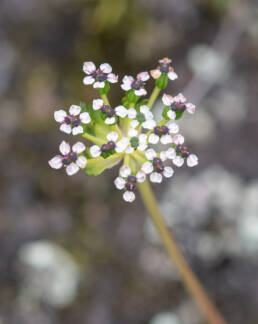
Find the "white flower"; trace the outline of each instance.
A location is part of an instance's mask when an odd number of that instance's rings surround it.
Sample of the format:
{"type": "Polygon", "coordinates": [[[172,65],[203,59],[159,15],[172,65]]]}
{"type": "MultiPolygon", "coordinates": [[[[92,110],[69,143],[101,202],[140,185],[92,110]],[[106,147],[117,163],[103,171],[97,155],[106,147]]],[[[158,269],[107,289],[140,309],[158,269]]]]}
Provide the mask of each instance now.
{"type": "Polygon", "coordinates": [[[128,109],[121,105],[114,108],[114,110],[117,116],[121,117],[122,118],[129,117],[127,118],[132,119],[136,117],[137,113],[135,109],[134,108],[130,108],[128,109]]]}
{"type": "Polygon", "coordinates": [[[146,158],[150,161],[146,161],[142,166],[141,170],[147,174],[150,174],[150,180],[151,182],[160,183],[162,182],[162,175],[167,178],[172,176],[174,172],[172,168],[168,166],[164,166],[163,163],[166,159],[166,154],[165,152],[161,152],[160,157],[158,157],[156,152],[154,149],[150,148],[145,152],[146,158]]]}
{"type": "Polygon", "coordinates": [[[172,160],[173,164],[174,164],[178,167],[180,167],[184,164],[184,160],[186,160],[188,168],[189,167],[193,167],[197,165],[198,163],[198,157],[194,154],[190,154],[188,150],[185,146],[181,145],[184,143],[184,139],[182,135],[179,134],[174,137],[177,137],[175,143],[176,141],[177,146],[174,148],[169,148],[166,152],[166,158],[172,160]]]}
{"type": "Polygon", "coordinates": [[[138,74],[137,75],[136,79],[131,76],[124,76],[121,87],[123,90],[128,91],[132,89],[134,89],[134,92],[136,96],[143,96],[147,94],[147,92],[144,88],[144,82],[148,80],[150,78],[148,72],[142,72],[138,74]]]}
{"type": "Polygon", "coordinates": [[[122,153],[126,148],[128,144],[129,140],[126,138],[125,137],[118,141],[118,139],[119,137],[117,133],[112,131],[113,132],[108,133],[106,137],[108,141],[107,143],[102,145],[101,147],[97,145],[94,145],[90,147],[90,153],[93,158],[98,157],[103,154],[112,153],[112,151],[113,151],[117,153],[122,153]]]}
{"type": "Polygon", "coordinates": [[[78,155],[81,154],[86,149],[85,145],[81,142],[78,142],[72,146],[72,150],[67,142],[64,141],[60,144],[59,149],[62,155],[57,155],[50,160],[48,162],[51,167],[55,169],[60,169],[63,165],[66,169],[66,173],[70,176],[78,172],[81,167],[81,169],[85,168],[85,167],[87,163],[87,159],[82,155],[78,155]]]}
{"type": "Polygon", "coordinates": [[[183,112],[186,110],[191,114],[193,114],[195,111],[196,106],[191,103],[186,103],[186,99],[180,92],[177,96],[173,97],[167,94],[164,94],[162,98],[163,103],[165,106],[169,106],[172,108],[166,112],[169,119],[175,119],[176,117],[176,112],[179,111],[183,112]]]}
{"type": "Polygon", "coordinates": [[[71,105],[69,110],[69,114],[68,114],[63,110],[58,110],[54,112],[54,118],[60,125],[60,130],[68,134],[72,134],[75,135],[83,133],[83,128],[80,123],[87,124],[91,122],[91,120],[90,115],[86,112],[80,113],[81,111],[81,107],[76,105],[71,105]]]}
{"type": "Polygon", "coordinates": [[[162,75],[160,74],[165,73],[167,74],[169,79],[171,80],[175,80],[179,77],[178,76],[174,71],[173,67],[171,65],[171,59],[165,58],[160,60],[159,59],[159,64],[157,68],[153,70],[150,71],[151,76],[155,79],[157,79],[162,75]]]}
{"type": "Polygon", "coordinates": [[[145,151],[148,145],[147,142],[147,135],[142,133],[143,134],[139,134],[139,133],[136,129],[132,128],[130,128],[127,135],[129,140],[128,143],[128,145],[125,152],[127,153],[125,154],[130,154],[134,152],[135,150],[136,149],[140,151],[145,151]]]}
{"type": "MultiPolygon", "coordinates": [[[[110,125],[114,124],[116,121],[116,117],[115,119],[116,113],[116,111],[109,106],[104,104],[103,100],[101,99],[94,99],[93,102],[93,109],[96,110],[100,110],[103,115],[105,119],[105,124],[110,125]]],[[[121,105],[120,107],[122,107],[121,105]]],[[[121,113],[121,110],[120,111],[121,113]]]]}
{"type": "Polygon", "coordinates": [[[84,77],[83,82],[86,85],[93,84],[94,89],[95,88],[104,88],[105,86],[105,81],[107,81],[111,83],[116,83],[118,80],[118,76],[112,73],[112,68],[108,63],[104,63],[99,66],[98,70],[93,62],[85,62],[83,65],[83,70],[87,75],[88,76],[84,77]]]}
{"type": "Polygon", "coordinates": [[[146,178],[146,174],[141,170],[139,170],[135,176],[133,175],[129,166],[123,165],[120,169],[119,175],[120,176],[115,179],[114,183],[117,189],[121,190],[126,189],[126,190],[123,195],[123,199],[128,202],[133,202],[135,199],[135,195],[133,191],[135,190],[137,182],[140,183],[144,182],[146,178]]]}
{"type": "Polygon", "coordinates": [[[162,125],[164,126],[158,126],[154,127],[153,132],[153,133],[149,135],[149,143],[153,144],[157,144],[159,141],[163,144],[168,144],[172,143],[173,140],[171,134],[174,134],[178,132],[179,131],[179,127],[176,123],[172,122],[167,125],[168,126],[162,125]]]}

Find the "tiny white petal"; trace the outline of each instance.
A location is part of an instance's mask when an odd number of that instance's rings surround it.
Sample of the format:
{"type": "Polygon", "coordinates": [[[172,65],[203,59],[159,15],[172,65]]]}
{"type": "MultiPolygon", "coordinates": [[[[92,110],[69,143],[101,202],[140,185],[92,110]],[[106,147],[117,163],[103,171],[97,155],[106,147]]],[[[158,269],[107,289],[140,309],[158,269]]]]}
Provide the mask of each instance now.
{"type": "Polygon", "coordinates": [[[67,142],[63,141],[62,141],[59,147],[60,152],[64,155],[67,155],[70,151],[70,146],[67,142]]]}
{"type": "Polygon", "coordinates": [[[100,65],[100,70],[105,73],[111,73],[112,72],[112,68],[111,65],[107,63],[104,63],[100,65]]]}
{"type": "Polygon", "coordinates": [[[177,145],[182,145],[184,142],[184,137],[180,134],[178,134],[173,137],[173,142],[177,145]]]}
{"type": "Polygon", "coordinates": [[[100,82],[98,81],[94,83],[93,87],[96,88],[104,88],[105,86],[105,82],[100,82]]]}
{"type": "Polygon", "coordinates": [[[80,119],[82,123],[87,124],[91,122],[91,118],[88,112],[84,112],[80,114],[80,119]]]}
{"type": "Polygon", "coordinates": [[[165,151],[161,151],[160,154],[160,159],[164,162],[167,158],[167,152],[165,151]]]}
{"type": "Polygon", "coordinates": [[[59,111],[55,111],[54,114],[54,119],[58,122],[63,122],[65,118],[67,115],[67,113],[63,110],[57,110],[59,111]]]}
{"type": "Polygon", "coordinates": [[[83,83],[86,85],[90,85],[94,83],[95,81],[95,79],[91,76],[87,76],[83,78],[83,83]]]}
{"type": "Polygon", "coordinates": [[[144,114],[144,115],[148,112],[150,111],[148,106],[144,105],[143,105],[141,106],[140,107],[140,112],[144,114]]]}
{"type": "Polygon", "coordinates": [[[169,130],[169,133],[173,133],[174,134],[178,133],[179,129],[179,127],[176,123],[172,122],[173,123],[169,123],[167,126],[169,130]]]}
{"type": "Polygon", "coordinates": [[[107,134],[106,138],[110,141],[116,142],[118,138],[118,133],[116,132],[111,132],[107,134]]]}
{"type": "Polygon", "coordinates": [[[153,144],[157,144],[159,141],[159,136],[153,133],[151,134],[150,135],[148,141],[149,139],[149,143],[153,144]]]}
{"type": "Polygon", "coordinates": [[[163,175],[164,177],[168,178],[173,176],[174,172],[174,171],[171,167],[167,166],[164,168],[163,175]]]}
{"type": "Polygon", "coordinates": [[[125,91],[127,91],[131,89],[132,87],[131,88],[131,83],[123,83],[122,85],[121,83],[121,88],[125,91]]]}
{"type": "Polygon", "coordinates": [[[99,110],[104,104],[103,100],[101,99],[94,99],[93,102],[93,109],[95,110],[99,110]]]}
{"type": "Polygon", "coordinates": [[[143,171],[147,174],[151,173],[153,170],[153,164],[150,162],[148,161],[144,163],[141,168],[142,170],[143,171]]]}
{"type": "Polygon", "coordinates": [[[119,171],[120,175],[124,178],[126,178],[131,174],[131,170],[129,166],[124,165],[120,168],[120,173],[119,171]]]}
{"type": "Polygon", "coordinates": [[[176,157],[176,152],[174,148],[169,148],[166,152],[166,154],[167,158],[172,160],[173,159],[176,157]]]}
{"type": "Polygon", "coordinates": [[[141,183],[145,181],[146,177],[146,175],[144,171],[140,170],[139,170],[136,175],[137,182],[141,183]]]}
{"type": "Polygon", "coordinates": [[[154,119],[150,119],[146,120],[144,123],[143,121],[142,127],[147,129],[152,130],[156,125],[156,123],[154,119]]]}
{"type": "Polygon", "coordinates": [[[157,154],[154,149],[151,148],[147,150],[145,154],[146,158],[149,160],[153,160],[157,155],[157,154]]]}
{"type": "Polygon", "coordinates": [[[114,83],[118,82],[118,76],[112,73],[109,73],[107,77],[107,79],[110,83],[114,83]]]}
{"type": "Polygon", "coordinates": [[[96,67],[94,63],[92,62],[84,62],[83,66],[83,70],[86,74],[90,74],[94,72],[96,69],[96,67]]]}
{"type": "Polygon", "coordinates": [[[161,71],[159,69],[155,69],[150,71],[151,76],[155,79],[158,79],[161,75],[161,71]]]}
{"type": "Polygon", "coordinates": [[[136,129],[132,128],[130,128],[128,132],[128,136],[130,137],[134,137],[138,135],[138,131],[136,129]]]}
{"type": "Polygon", "coordinates": [[[117,115],[122,118],[125,118],[127,115],[127,110],[124,106],[120,105],[121,106],[116,106],[118,107],[114,108],[114,110],[116,114],[117,115]]]}
{"type": "Polygon", "coordinates": [[[123,195],[123,199],[127,202],[133,202],[135,200],[135,196],[134,192],[130,191],[125,191],[123,195]]]}
{"type": "Polygon", "coordinates": [[[164,94],[162,98],[162,101],[164,105],[169,106],[173,103],[173,99],[172,96],[168,95],[169,94],[164,94]]]}
{"type": "Polygon", "coordinates": [[[178,167],[180,167],[184,164],[184,160],[181,156],[177,156],[172,160],[174,164],[178,167]]]}
{"type": "Polygon", "coordinates": [[[128,118],[132,119],[136,117],[137,113],[135,109],[133,108],[129,108],[127,114],[128,114],[128,118]]]}
{"type": "Polygon", "coordinates": [[[186,102],[186,98],[184,97],[182,93],[179,93],[178,95],[174,97],[173,101],[176,102],[182,103],[186,102]]]}
{"type": "Polygon", "coordinates": [[[150,177],[150,181],[154,183],[161,183],[162,181],[162,175],[160,173],[154,172],[152,173],[151,173],[150,177]]]}
{"type": "Polygon", "coordinates": [[[83,169],[83,167],[84,169],[87,163],[87,161],[86,157],[82,156],[78,156],[77,161],[76,159],[76,164],[81,168],[83,169]]]}
{"type": "Polygon", "coordinates": [[[63,123],[62,125],[61,123],[60,129],[61,131],[66,133],[67,134],[71,134],[72,129],[70,124],[67,124],[63,123]]]}
{"type": "Polygon", "coordinates": [[[117,177],[114,181],[114,183],[117,189],[121,190],[124,189],[126,182],[123,178],[119,177],[117,177]]]}
{"type": "Polygon", "coordinates": [[[144,113],[146,119],[148,120],[152,119],[151,120],[153,119],[153,115],[151,111],[146,111],[145,114],[144,113]]]}
{"type": "Polygon", "coordinates": [[[146,144],[138,144],[140,145],[136,148],[140,151],[145,151],[147,149],[148,145],[146,144]]]}
{"type": "Polygon", "coordinates": [[[79,166],[77,164],[73,163],[69,164],[66,168],[66,171],[67,175],[71,176],[72,175],[73,175],[79,171],[79,166]]]}
{"type": "Polygon", "coordinates": [[[143,96],[147,94],[147,91],[143,88],[142,88],[138,90],[134,90],[135,95],[138,96],[143,96]]]}
{"type": "Polygon", "coordinates": [[[126,154],[130,154],[134,152],[134,148],[130,146],[128,146],[125,151],[126,154]]]}
{"type": "Polygon", "coordinates": [[[84,144],[82,142],[78,142],[72,146],[72,151],[78,154],[83,152],[86,148],[84,144]]]}
{"type": "Polygon", "coordinates": [[[172,72],[168,72],[168,78],[173,81],[174,79],[175,81],[178,77],[178,76],[175,72],[171,71],[172,72]]]}
{"type": "Polygon", "coordinates": [[[114,124],[116,120],[115,117],[107,117],[105,120],[105,124],[109,125],[114,124]]]}
{"type": "Polygon", "coordinates": [[[171,110],[168,110],[167,115],[169,119],[174,120],[175,120],[176,116],[176,114],[173,110],[169,109],[171,110]]]}
{"type": "Polygon", "coordinates": [[[100,147],[98,145],[94,145],[90,147],[90,153],[93,158],[98,157],[100,156],[101,152],[100,147]]]}
{"type": "Polygon", "coordinates": [[[83,133],[83,127],[81,126],[76,126],[78,127],[74,127],[72,130],[72,134],[75,135],[83,133]]]}
{"type": "Polygon", "coordinates": [[[133,120],[131,123],[131,127],[136,128],[139,124],[138,120],[133,120]]]}
{"type": "Polygon", "coordinates": [[[126,76],[123,77],[122,82],[126,84],[132,84],[134,82],[134,78],[131,76],[126,75],[126,76]]]}
{"type": "Polygon", "coordinates": [[[189,167],[193,167],[197,165],[198,163],[198,157],[194,154],[190,154],[187,159],[187,166],[189,167]]]}
{"type": "Polygon", "coordinates": [[[142,133],[142,134],[139,135],[139,141],[142,145],[143,144],[147,143],[147,138],[148,138],[147,134],[142,133]]]}
{"type": "Polygon", "coordinates": [[[129,143],[129,139],[124,137],[125,138],[123,138],[119,141],[116,143],[115,151],[118,153],[123,153],[121,152],[125,151],[126,148],[129,143]]]}
{"type": "Polygon", "coordinates": [[[137,79],[140,79],[142,81],[147,81],[150,77],[148,72],[142,72],[138,74],[137,75],[137,79]]]}
{"type": "Polygon", "coordinates": [[[69,111],[69,112],[72,116],[76,116],[79,115],[80,111],[81,111],[81,107],[77,105],[71,105],[69,111]]]}
{"type": "Polygon", "coordinates": [[[50,160],[48,162],[51,167],[55,169],[59,169],[61,168],[63,164],[62,161],[62,157],[60,155],[56,155],[58,156],[55,156],[50,160]]]}
{"type": "Polygon", "coordinates": [[[160,142],[165,145],[171,143],[172,143],[172,137],[170,135],[166,134],[167,135],[162,135],[160,139],[160,142]]]}
{"type": "Polygon", "coordinates": [[[195,112],[196,106],[195,105],[191,103],[187,103],[186,106],[187,110],[190,114],[194,114],[195,112]]]}

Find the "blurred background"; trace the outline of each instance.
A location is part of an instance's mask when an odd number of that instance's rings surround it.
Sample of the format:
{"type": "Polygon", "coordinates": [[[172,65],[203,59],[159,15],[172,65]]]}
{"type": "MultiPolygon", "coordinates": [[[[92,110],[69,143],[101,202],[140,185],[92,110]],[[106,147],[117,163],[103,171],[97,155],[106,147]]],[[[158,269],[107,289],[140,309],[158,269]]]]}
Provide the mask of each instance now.
{"type": "MultiPolygon", "coordinates": [[[[47,161],[56,154],[61,139],[75,141],[59,131],[53,117],[54,109],[65,109],[84,100],[89,104],[98,93],[82,84],[82,65],[84,61],[109,62],[120,77],[156,67],[159,58],[171,57],[179,79],[170,83],[166,92],[175,95],[180,91],[192,102],[199,106],[194,116],[185,115],[179,124],[191,150],[199,156],[200,165],[192,170],[184,168],[178,169],[173,178],[160,186],[154,186],[162,211],[183,252],[210,295],[230,324],[253,324],[258,322],[258,173],[257,169],[258,119],[258,1],[209,0],[104,0],[100,1],[70,0],[1,0],[0,5],[0,204],[0,324],[192,324],[205,324],[178,277],[176,269],[171,266],[139,199],[133,205],[125,204],[113,184],[117,168],[96,177],[85,176],[82,172],[72,177],[67,177],[62,169],[56,172],[49,167],[47,161]]],[[[113,104],[118,104],[122,94],[117,83],[112,88],[110,98],[113,104]]],[[[162,105],[158,101],[154,111],[159,115],[162,105]]]]}

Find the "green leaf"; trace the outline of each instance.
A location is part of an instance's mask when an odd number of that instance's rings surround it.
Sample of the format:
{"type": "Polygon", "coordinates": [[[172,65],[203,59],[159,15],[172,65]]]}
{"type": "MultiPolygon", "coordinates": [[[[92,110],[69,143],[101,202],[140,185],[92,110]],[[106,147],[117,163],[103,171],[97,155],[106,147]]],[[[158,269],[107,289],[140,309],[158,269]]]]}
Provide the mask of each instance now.
{"type": "Polygon", "coordinates": [[[100,174],[106,170],[107,168],[111,168],[117,164],[122,160],[123,156],[122,154],[118,154],[116,153],[105,159],[101,157],[90,159],[88,159],[87,164],[85,169],[84,169],[86,174],[94,176],[96,176],[100,174]]]}
{"type": "Polygon", "coordinates": [[[155,81],[157,82],[155,82],[157,87],[162,90],[163,88],[164,90],[167,86],[168,82],[168,77],[166,73],[162,73],[160,77],[155,81]]]}
{"type": "Polygon", "coordinates": [[[177,120],[181,118],[183,116],[184,112],[185,111],[176,111],[176,116],[175,120],[177,120]]]}

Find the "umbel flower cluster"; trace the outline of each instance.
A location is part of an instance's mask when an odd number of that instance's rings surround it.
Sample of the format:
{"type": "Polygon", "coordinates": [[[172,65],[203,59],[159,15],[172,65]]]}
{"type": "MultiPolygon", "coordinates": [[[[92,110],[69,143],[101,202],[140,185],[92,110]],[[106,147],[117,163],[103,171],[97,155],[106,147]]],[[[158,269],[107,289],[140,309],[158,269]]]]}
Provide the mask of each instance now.
{"type": "Polygon", "coordinates": [[[86,75],[83,80],[84,85],[92,85],[99,92],[99,98],[94,99],[92,103],[88,104],[82,102],[78,105],[71,105],[68,112],[62,109],[54,111],[54,117],[61,131],[67,134],[78,135],[92,143],[89,146],[78,140],[73,146],[64,141],[59,146],[60,154],[56,155],[49,161],[49,165],[55,169],[65,168],[67,174],[71,176],[81,169],[88,175],[99,175],[106,169],[123,162],[118,175],[114,182],[116,188],[123,191],[123,197],[125,201],[131,202],[135,200],[135,190],[138,183],[143,183],[148,177],[152,183],[161,183],[163,178],[173,177],[174,171],[173,166],[180,167],[185,163],[189,168],[198,164],[198,159],[196,155],[191,153],[185,145],[185,139],[179,132],[179,127],[176,122],[186,111],[192,115],[195,111],[195,106],[191,103],[180,93],[174,96],[164,93],[162,97],[164,107],[160,121],[156,121],[151,110],[161,90],[166,88],[169,80],[175,81],[178,77],[171,65],[171,59],[165,58],[160,60],[156,69],[139,73],[136,77],[127,75],[123,77],[121,87],[125,92],[120,105],[114,108],[110,103],[107,96],[110,89],[110,84],[118,82],[118,76],[112,73],[112,67],[107,63],[101,64],[99,68],[92,62],[85,62],[82,69],[86,75]],[[149,98],[144,98],[147,94],[145,84],[152,77],[155,81],[155,86],[149,98]]]}

